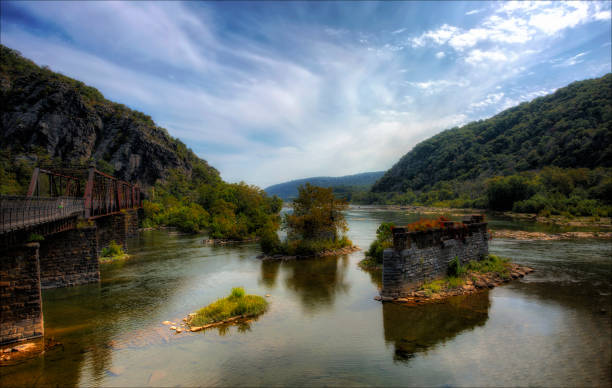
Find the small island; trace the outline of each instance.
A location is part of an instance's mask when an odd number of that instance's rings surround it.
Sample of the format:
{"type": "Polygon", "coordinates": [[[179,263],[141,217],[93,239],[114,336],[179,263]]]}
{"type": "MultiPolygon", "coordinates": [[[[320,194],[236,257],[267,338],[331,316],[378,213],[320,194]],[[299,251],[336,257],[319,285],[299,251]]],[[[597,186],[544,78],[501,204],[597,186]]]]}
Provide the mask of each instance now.
{"type": "Polygon", "coordinates": [[[474,293],[487,289],[493,288],[509,281],[520,278],[534,271],[532,268],[522,266],[510,262],[510,259],[489,254],[482,260],[471,260],[465,266],[456,258],[450,263],[447,275],[440,279],[425,282],[415,290],[402,297],[396,298],[375,297],[376,300],[388,301],[405,304],[414,305],[439,302],[449,297],[474,293]]]}
{"type": "Polygon", "coordinates": [[[307,183],[298,188],[298,197],[292,202],[293,212],[284,216],[283,226],[287,233],[286,239],[281,241],[277,232],[277,228],[270,228],[261,238],[260,242],[263,253],[258,258],[264,260],[288,260],[305,258],[346,254],[359,250],[346,235],[348,228],[343,212],[349,207],[346,200],[336,198],[333,193],[333,189],[314,186],[307,183]]]}
{"type": "Polygon", "coordinates": [[[208,328],[241,320],[258,316],[264,313],[268,307],[268,302],[262,296],[246,294],[244,288],[240,287],[232,288],[231,294],[226,297],[222,298],[199,310],[194,313],[189,314],[184,320],[189,327],[189,331],[196,332],[208,328]]]}
{"type": "Polygon", "coordinates": [[[396,227],[392,224],[383,224],[378,228],[376,240],[372,243],[365,259],[359,265],[365,269],[375,269],[382,268],[382,287],[380,295],[374,298],[380,301],[411,304],[435,302],[453,296],[476,292],[481,289],[491,288],[533,272],[533,269],[511,263],[509,259],[500,257],[489,253],[488,244],[491,234],[483,215],[473,215],[460,222],[454,222],[443,217],[436,219],[423,219],[402,227],[396,227]]]}

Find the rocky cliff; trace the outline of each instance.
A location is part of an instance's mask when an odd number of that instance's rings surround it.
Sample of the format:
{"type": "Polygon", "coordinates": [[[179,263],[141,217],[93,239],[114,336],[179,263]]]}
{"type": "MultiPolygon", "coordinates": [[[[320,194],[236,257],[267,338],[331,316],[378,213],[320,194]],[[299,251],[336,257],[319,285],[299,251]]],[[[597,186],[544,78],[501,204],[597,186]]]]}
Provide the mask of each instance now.
{"type": "Polygon", "coordinates": [[[40,67],[31,61],[22,57],[18,52],[0,45],[0,97],[2,117],[0,123],[0,144],[4,158],[9,163],[19,159],[33,165],[45,159],[66,163],[88,163],[92,160],[96,161],[99,169],[105,170],[124,180],[137,182],[146,187],[165,177],[170,169],[178,169],[189,177],[194,170],[219,180],[218,171],[198,157],[180,141],[169,136],[166,130],[155,125],[149,116],[105,99],[99,91],[78,81],[54,72],[45,67],[40,67]]]}

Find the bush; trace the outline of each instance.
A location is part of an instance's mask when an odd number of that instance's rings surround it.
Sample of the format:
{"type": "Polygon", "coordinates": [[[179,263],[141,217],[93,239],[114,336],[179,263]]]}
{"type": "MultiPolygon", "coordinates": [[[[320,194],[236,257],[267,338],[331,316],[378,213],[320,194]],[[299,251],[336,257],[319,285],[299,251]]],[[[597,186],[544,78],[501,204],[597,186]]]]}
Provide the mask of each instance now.
{"type": "Polygon", "coordinates": [[[243,287],[234,287],[236,288],[232,288],[230,296],[232,298],[241,298],[245,296],[245,291],[243,287]]]}
{"type": "Polygon", "coordinates": [[[466,267],[462,266],[460,261],[458,257],[455,257],[449,264],[448,270],[447,273],[449,277],[458,277],[464,275],[466,272],[466,267]]]}
{"type": "Polygon", "coordinates": [[[482,260],[478,261],[470,261],[467,266],[467,269],[474,272],[484,273],[491,272],[499,273],[502,276],[508,276],[509,272],[509,259],[497,256],[497,255],[490,254],[482,260]]]}
{"type": "Polygon", "coordinates": [[[113,240],[111,240],[108,247],[102,249],[101,254],[102,257],[113,257],[120,256],[125,254],[122,247],[113,240]]]}
{"type": "Polygon", "coordinates": [[[189,323],[192,326],[202,326],[206,324],[218,322],[234,317],[242,315],[247,316],[255,316],[263,313],[267,309],[268,303],[264,298],[256,295],[246,295],[243,287],[233,288],[228,297],[220,299],[197,311],[190,320],[189,323]]]}
{"type": "Polygon", "coordinates": [[[383,253],[386,248],[392,247],[393,243],[392,238],[392,230],[395,225],[392,223],[383,222],[377,229],[376,234],[376,239],[371,244],[367,252],[366,251],[366,255],[372,258],[378,263],[382,263],[383,259],[383,253]]]}

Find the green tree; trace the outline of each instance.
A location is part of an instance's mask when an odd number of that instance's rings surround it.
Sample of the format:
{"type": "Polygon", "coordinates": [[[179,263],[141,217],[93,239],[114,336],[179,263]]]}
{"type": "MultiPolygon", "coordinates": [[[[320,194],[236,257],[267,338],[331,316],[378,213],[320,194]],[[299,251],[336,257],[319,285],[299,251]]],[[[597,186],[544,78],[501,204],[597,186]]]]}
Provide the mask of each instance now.
{"type": "Polygon", "coordinates": [[[293,213],[285,215],[285,225],[288,232],[289,239],[313,240],[320,239],[330,239],[334,241],[338,238],[339,233],[345,233],[348,229],[344,215],[342,212],[348,208],[348,203],[342,199],[338,199],[334,196],[332,188],[324,188],[311,185],[308,183],[298,188],[298,196],[293,202],[293,213]]]}

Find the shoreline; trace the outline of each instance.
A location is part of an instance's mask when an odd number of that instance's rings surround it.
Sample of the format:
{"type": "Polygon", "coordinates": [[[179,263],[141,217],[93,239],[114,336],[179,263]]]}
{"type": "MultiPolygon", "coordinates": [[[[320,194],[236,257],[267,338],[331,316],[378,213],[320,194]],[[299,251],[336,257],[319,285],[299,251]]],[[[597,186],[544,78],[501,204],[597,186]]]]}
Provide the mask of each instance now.
{"type": "Polygon", "coordinates": [[[205,245],[227,245],[245,243],[250,243],[257,242],[261,239],[257,237],[255,238],[241,240],[223,239],[204,239],[202,243],[205,245]]]}
{"type": "Polygon", "coordinates": [[[351,246],[333,250],[325,250],[315,255],[309,255],[305,256],[299,255],[287,255],[277,254],[273,255],[259,254],[256,258],[263,261],[269,261],[273,260],[284,261],[305,259],[321,257],[334,256],[349,254],[354,252],[361,251],[361,248],[357,246],[351,246]]]}
{"type": "Polygon", "coordinates": [[[558,240],[587,239],[612,239],[612,232],[570,232],[556,233],[534,232],[519,230],[492,230],[492,238],[499,238],[521,240],[555,241],[558,240]]]}
{"type": "Polygon", "coordinates": [[[535,271],[532,268],[512,263],[510,263],[510,268],[509,277],[505,278],[494,272],[482,273],[469,272],[467,276],[473,280],[466,280],[462,286],[433,293],[429,293],[424,290],[416,290],[403,297],[384,297],[379,295],[373,298],[378,301],[406,305],[415,306],[434,303],[442,303],[453,296],[467,295],[476,293],[493,288],[523,277],[535,271]]]}
{"type": "Polygon", "coordinates": [[[557,215],[552,215],[548,217],[543,217],[533,213],[516,213],[509,211],[504,212],[473,208],[453,208],[410,205],[370,205],[350,204],[352,208],[362,209],[389,210],[407,211],[411,213],[424,214],[444,214],[452,216],[461,216],[473,213],[482,213],[514,219],[544,224],[571,227],[589,227],[612,228],[612,217],[579,216],[570,218],[565,216],[557,215]]]}

